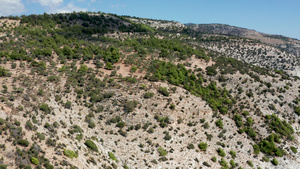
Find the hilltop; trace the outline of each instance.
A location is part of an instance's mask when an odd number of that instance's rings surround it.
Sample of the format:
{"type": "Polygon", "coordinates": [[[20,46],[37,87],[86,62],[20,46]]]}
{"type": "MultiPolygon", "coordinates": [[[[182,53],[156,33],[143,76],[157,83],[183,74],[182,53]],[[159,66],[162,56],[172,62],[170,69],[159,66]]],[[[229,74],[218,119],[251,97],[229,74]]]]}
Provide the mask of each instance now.
{"type": "MultiPolygon", "coordinates": [[[[230,168],[296,168],[300,165],[299,156],[299,128],[300,102],[299,55],[288,49],[281,48],[272,40],[278,37],[226,25],[186,25],[172,21],[156,20],[102,13],[75,13],[34,15],[4,18],[0,20],[0,134],[0,168],[230,168]],[[272,43],[256,37],[271,38],[272,43]]],[[[299,41],[289,38],[281,38],[282,43],[296,45],[299,41]]]]}

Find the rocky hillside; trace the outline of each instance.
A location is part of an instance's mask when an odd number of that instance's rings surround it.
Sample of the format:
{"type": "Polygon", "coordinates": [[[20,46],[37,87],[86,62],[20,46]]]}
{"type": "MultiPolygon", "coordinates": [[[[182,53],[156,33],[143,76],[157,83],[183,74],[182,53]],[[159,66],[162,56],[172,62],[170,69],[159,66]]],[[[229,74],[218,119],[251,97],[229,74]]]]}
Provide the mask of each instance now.
{"type": "MultiPolygon", "coordinates": [[[[267,50],[272,47],[279,51],[269,56],[277,56],[289,60],[299,66],[300,54],[300,41],[296,39],[291,38],[279,35],[273,35],[262,33],[256,31],[243,28],[226,25],[220,24],[198,24],[200,25],[192,24],[186,25],[193,30],[202,34],[207,34],[211,36],[214,35],[222,35],[231,37],[231,36],[247,38],[253,39],[271,47],[258,47],[263,50],[267,50]],[[287,54],[292,56],[286,57],[287,54]],[[289,57],[293,57],[292,61],[289,57]]],[[[228,54],[236,58],[238,58],[240,54],[234,54],[231,52],[226,54],[228,54]]],[[[299,67],[294,68],[292,69],[298,70],[293,74],[299,76],[299,67]]],[[[280,66],[276,67],[268,65],[271,67],[276,68],[282,67],[280,66]]],[[[250,48],[258,48],[256,47],[250,45],[250,48]]],[[[245,56],[248,58],[253,57],[250,55],[245,56]]],[[[229,47],[228,50],[232,50],[232,47],[229,47]]],[[[243,55],[247,53],[242,52],[243,55]]],[[[286,63],[289,65],[291,63],[286,63]]],[[[260,66],[265,66],[264,64],[260,66]]],[[[286,62],[282,61],[278,61],[281,62],[286,62]]],[[[243,60],[246,61],[246,59],[243,60]]]]}
{"type": "Polygon", "coordinates": [[[200,38],[200,46],[207,48],[211,50],[219,52],[228,57],[230,57],[245,61],[245,62],[268,68],[283,70],[287,72],[292,75],[299,77],[300,67],[300,54],[299,56],[300,48],[300,41],[295,39],[277,35],[271,35],[262,33],[252,30],[227,25],[217,24],[201,24],[197,25],[193,24],[188,24],[187,26],[196,32],[201,34],[200,38]]]}
{"type": "Polygon", "coordinates": [[[218,34],[236,36],[248,38],[255,39],[267,44],[276,46],[277,47],[287,51],[294,55],[299,57],[300,55],[300,41],[296,39],[287,37],[280,35],[274,35],[263,33],[258,32],[254,30],[243,28],[228,25],[220,24],[187,24],[188,27],[196,31],[198,31],[205,34],[218,34]]]}
{"type": "Polygon", "coordinates": [[[147,23],[122,16],[98,13],[71,13],[73,14],[32,15],[19,18],[6,18],[1,20],[0,57],[0,168],[180,168],[296,168],[300,167],[299,154],[300,79],[286,71],[296,66],[293,61],[294,55],[281,51],[277,48],[251,39],[221,35],[208,35],[195,36],[194,32],[185,27],[168,29],[162,29],[161,21],[153,21],[147,23]],[[267,67],[273,68],[272,63],[279,70],[267,69],[267,67]],[[158,27],[146,25],[155,22],[158,27]],[[231,55],[240,57],[227,57],[231,55]]]}
{"type": "Polygon", "coordinates": [[[245,62],[259,66],[267,68],[271,68],[277,70],[283,70],[291,75],[300,77],[300,59],[294,55],[288,52],[279,49],[275,47],[257,42],[250,41],[246,40],[234,39],[229,39],[221,36],[217,37],[218,41],[212,40],[205,41],[206,39],[210,39],[214,37],[209,36],[205,38],[200,40],[199,45],[207,49],[221,53],[222,55],[244,61],[245,62]]]}

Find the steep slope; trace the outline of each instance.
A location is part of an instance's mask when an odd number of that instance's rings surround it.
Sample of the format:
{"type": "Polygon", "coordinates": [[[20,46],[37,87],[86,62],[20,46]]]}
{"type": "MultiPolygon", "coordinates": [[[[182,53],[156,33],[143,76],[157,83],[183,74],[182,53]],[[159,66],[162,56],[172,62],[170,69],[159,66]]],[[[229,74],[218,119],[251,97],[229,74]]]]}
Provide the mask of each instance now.
{"type": "MultiPolygon", "coordinates": [[[[140,23],[136,23],[123,17],[109,14],[79,13],[70,14],[34,15],[24,17],[19,20],[2,20],[4,32],[1,39],[0,66],[0,121],[1,141],[0,167],[5,168],[127,168],[227,168],[231,167],[296,168],[300,165],[298,149],[299,135],[300,93],[299,78],[291,76],[281,71],[273,71],[223,56],[229,43],[213,42],[206,43],[203,39],[194,39],[189,35],[178,36],[176,31],[159,30],[140,23]],[[213,48],[222,45],[217,49],[213,48]]],[[[240,41],[238,37],[235,42],[248,49],[238,53],[246,53],[252,47],[245,47],[254,40],[240,41]]],[[[274,48],[270,48],[266,53],[279,52],[274,48]]],[[[269,48],[260,44],[255,44],[259,48],[269,48]]]]}

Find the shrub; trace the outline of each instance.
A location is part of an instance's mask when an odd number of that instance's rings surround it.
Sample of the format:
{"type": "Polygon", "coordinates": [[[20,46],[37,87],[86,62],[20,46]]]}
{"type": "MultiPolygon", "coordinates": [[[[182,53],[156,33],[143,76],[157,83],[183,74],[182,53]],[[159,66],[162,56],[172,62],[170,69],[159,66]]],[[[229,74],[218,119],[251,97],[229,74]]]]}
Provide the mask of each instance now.
{"type": "Polygon", "coordinates": [[[295,106],[294,109],[295,113],[298,115],[300,115],[300,106],[295,106]]]}
{"type": "Polygon", "coordinates": [[[39,165],[39,160],[37,158],[33,157],[31,157],[31,163],[36,164],[34,165],[39,165]]]}
{"type": "Polygon", "coordinates": [[[167,88],[165,87],[159,87],[158,91],[163,95],[165,96],[169,96],[169,93],[167,88]]]}
{"type": "Polygon", "coordinates": [[[151,127],[146,131],[151,134],[154,133],[154,129],[151,127]]]}
{"type": "Polygon", "coordinates": [[[71,107],[71,101],[67,101],[65,105],[66,110],[67,109],[70,109],[71,107]]]}
{"type": "Polygon", "coordinates": [[[119,131],[118,129],[118,133],[123,136],[126,137],[127,137],[127,132],[122,130],[121,128],[119,131]]]}
{"type": "Polygon", "coordinates": [[[213,137],[213,135],[206,132],[205,133],[205,134],[207,138],[207,140],[211,141],[211,140],[213,137]]]}
{"type": "Polygon", "coordinates": [[[254,122],[252,117],[248,117],[247,120],[246,125],[251,126],[254,122]]]}
{"type": "Polygon", "coordinates": [[[125,122],[121,121],[119,121],[116,125],[116,127],[123,128],[125,126],[125,122]]]}
{"type": "Polygon", "coordinates": [[[274,165],[277,166],[279,163],[275,158],[270,162],[274,165]]]}
{"type": "Polygon", "coordinates": [[[7,169],[7,165],[3,164],[0,164],[0,169],[7,169]]]}
{"type": "Polygon", "coordinates": [[[208,66],[206,69],[206,71],[207,75],[211,76],[215,76],[217,74],[216,67],[214,66],[208,66]]]}
{"type": "Polygon", "coordinates": [[[202,126],[204,129],[208,129],[209,127],[209,123],[207,122],[202,125],[202,126]]]}
{"type": "Polygon", "coordinates": [[[172,137],[170,136],[172,135],[166,134],[164,137],[165,140],[171,140],[172,137]]]}
{"type": "Polygon", "coordinates": [[[48,76],[47,81],[52,82],[58,82],[59,81],[59,77],[57,76],[48,76]]]}
{"type": "Polygon", "coordinates": [[[30,144],[29,143],[27,140],[19,139],[18,141],[17,139],[17,144],[18,144],[22,146],[26,147],[30,144]]]}
{"type": "Polygon", "coordinates": [[[79,133],[81,134],[77,134],[75,138],[75,139],[79,141],[82,140],[83,136],[83,134],[79,133]]]}
{"type": "Polygon", "coordinates": [[[217,149],[218,155],[222,156],[220,157],[225,157],[226,155],[226,154],[223,149],[219,148],[217,149]]]}
{"type": "Polygon", "coordinates": [[[25,128],[29,130],[32,130],[33,128],[33,123],[32,125],[31,121],[27,120],[29,121],[26,121],[25,128]]]}
{"type": "Polygon", "coordinates": [[[83,66],[82,64],[78,70],[79,73],[82,73],[87,72],[88,68],[88,66],[83,64],[83,66]]]}
{"type": "Polygon", "coordinates": [[[124,169],[129,169],[129,168],[125,163],[123,166],[124,169]]]}
{"type": "Polygon", "coordinates": [[[278,141],[279,141],[276,135],[277,134],[270,134],[267,138],[263,140],[258,144],[260,148],[261,152],[265,153],[269,155],[274,155],[282,157],[282,156],[286,154],[285,150],[282,149],[277,147],[274,141],[274,139],[278,141]]]}
{"type": "Polygon", "coordinates": [[[82,133],[83,131],[83,130],[80,126],[76,125],[75,125],[71,127],[73,129],[68,130],[71,134],[76,133],[82,133]]]}
{"type": "Polygon", "coordinates": [[[137,105],[137,101],[130,101],[126,102],[126,104],[124,106],[124,110],[127,112],[131,112],[135,109],[137,105]]]}
{"type": "Polygon", "coordinates": [[[48,114],[52,111],[51,110],[48,105],[49,104],[43,103],[40,105],[40,110],[41,110],[46,113],[48,114]]]}
{"type": "Polygon", "coordinates": [[[160,147],[158,147],[157,150],[160,156],[166,156],[168,153],[164,148],[160,147]]]}
{"type": "Polygon", "coordinates": [[[117,162],[118,162],[117,158],[115,156],[112,152],[108,152],[109,158],[117,162]]]}
{"type": "Polygon", "coordinates": [[[250,167],[253,167],[254,166],[252,162],[253,161],[248,160],[247,163],[250,167]]]}
{"type": "Polygon", "coordinates": [[[53,146],[53,148],[56,144],[56,141],[49,138],[46,140],[46,144],[49,146],[53,146]]]}
{"type": "Polygon", "coordinates": [[[154,118],[155,120],[156,118],[157,122],[161,123],[159,124],[161,128],[162,127],[163,128],[167,126],[170,122],[170,121],[169,117],[161,117],[157,115],[155,115],[154,118]]]}
{"type": "Polygon", "coordinates": [[[85,143],[86,146],[92,150],[98,152],[98,149],[95,143],[91,140],[86,140],[85,143]]]}
{"type": "Polygon", "coordinates": [[[236,125],[239,127],[241,127],[245,124],[241,121],[236,121],[236,125]]]}
{"type": "Polygon", "coordinates": [[[213,156],[211,160],[214,162],[218,161],[217,160],[217,159],[214,155],[214,158],[213,156]]]}
{"type": "Polygon", "coordinates": [[[244,129],[243,129],[246,133],[247,135],[254,139],[256,136],[257,135],[253,128],[249,127],[244,127],[244,129]]]}
{"type": "Polygon", "coordinates": [[[230,164],[232,167],[233,169],[236,165],[235,163],[234,160],[230,160],[230,164]]]}
{"type": "Polygon", "coordinates": [[[233,159],[236,158],[236,152],[232,150],[230,150],[229,154],[231,155],[233,159]]]}
{"type": "Polygon", "coordinates": [[[223,124],[222,120],[218,119],[215,123],[218,127],[222,129],[223,128],[223,124]]]}
{"type": "Polygon", "coordinates": [[[255,144],[253,145],[254,153],[255,154],[259,154],[260,153],[260,149],[259,145],[255,144]]]}
{"type": "Polygon", "coordinates": [[[200,143],[198,146],[200,150],[205,151],[206,151],[207,147],[208,147],[207,143],[201,142],[200,143]]]}
{"type": "Polygon", "coordinates": [[[50,164],[48,162],[44,164],[45,168],[48,169],[54,169],[54,166],[50,164]]]}
{"type": "Polygon", "coordinates": [[[144,98],[148,99],[146,98],[152,98],[154,95],[155,94],[151,92],[147,92],[144,94],[144,98]]]}
{"type": "Polygon", "coordinates": [[[296,148],[293,146],[290,147],[290,148],[292,152],[296,154],[297,152],[297,148],[296,148]]]}
{"type": "Polygon", "coordinates": [[[135,127],[135,130],[139,130],[141,128],[141,124],[136,124],[138,125],[135,125],[134,129],[135,127]]]}
{"type": "Polygon", "coordinates": [[[4,77],[9,75],[9,74],[8,70],[2,67],[0,67],[0,77],[4,77]]]}
{"type": "Polygon", "coordinates": [[[37,138],[41,140],[45,140],[45,135],[41,133],[37,132],[36,131],[37,138]]]}
{"type": "Polygon", "coordinates": [[[139,88],[142,89],[146,89],[148,87],[144,84],[141,84],[139,88]]]}
{"type": "Polygon", "coordinates": [[[64,154],[70,158],[71,158],[71,159],[75,157],[76,159],[78,156],[74,151],[66,149],[64,149],[64,154]]]}
{"type": "Polygon", "coordinates": [[[0,125],[3,125],[5,122],[5,120],[1,118],[0,119],[0,125]]]}
{"type": "Polygon", "coordinates": [[[119,116],[115,116],[117,117],[114,117],[107,121],[107,124],[114,123],[116,123],[122,121],[122,118],[119,116]]]}
{"type": "Polygon", "coordinates": [[[228,162],[223,158],[221,158],[220,163],[221,166],[228,168],[229,166],[228,167],[228,162]]]}
{"type": "Polygon", "coordinates": [[[167,161],[169,159],[164,156],[162,157],[161,157],[157,160],[160,161],[167,161]]]}
{"type": "Polygon", "coordinates": [[[186,147],[189,149],[194,149],[195,148],[193,144],[190,144],[186,147]]]}
{"type": "Polygon", "coordinates": [[[126,77],[121,80],[131,83],[136,83],[137,81],[138,80],[134,77],[126,77]]]}
{"type": "Polygon", "coordinates": [[[262,159],[262,161],[267,162],[271,161],[270,160],[267,156],[263,156],[262,159]]]}
{"type": "Polygon", "coordinates": [[[135,70],[139,69],[135,66],[132,66],[130,72],[132,73],[137,71],[135,70]]]}
{"type": "Polygon", "coordinates": [[[95,128],[96,124],[93,122],[91,120],[88,124],[88,127],[91,128],[95,128]]]}
{"type": "Polygon", "coordinates": [[[202,163],[202,164],[207,167],[211,167],[211,165],[209,165],[209,163],[205,161],[202,163]]]}
{"type": "Polygon", "coordinates": [[[293,136],[292,135],[294,132],[293,128],[289,123],[284,120],[285,121],[282,121],[274,114],[270,115],[266,115],[266,123],[270,125],[268,126],[277,133],[292,140],[293,140],[293,136]]]}
{"type": "Polygon", "coordinates": [[[113,69],[113,65],[109,62],[107,62],[106,65],[106,69],[111,70],[113,69]]]}

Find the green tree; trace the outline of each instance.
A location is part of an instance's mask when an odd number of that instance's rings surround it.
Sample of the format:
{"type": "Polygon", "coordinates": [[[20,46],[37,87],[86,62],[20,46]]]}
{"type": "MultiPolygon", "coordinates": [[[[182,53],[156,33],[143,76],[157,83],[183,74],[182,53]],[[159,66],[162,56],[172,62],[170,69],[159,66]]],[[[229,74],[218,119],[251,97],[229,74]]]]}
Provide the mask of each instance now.
{"type": "Polygon", "coordinates": [[[80,68],[78,70],[79,73],[83,73],[87,72],[88,68],[87,65],[83,64],[82,64],[80,68]]]}
{"type": "Polygon", "coordinates": [[[260,153],[260,149],[259,145],[255,144],[253,145],[254,153],[255,154],[259,154],[260,153]]]}
{"type": "Polygon", "coordinates": [[[276,159],[275,157],[271,162],[273,165],[277,166],[279,163],[276,159]]]}
{"type": "Polygon", "coordinates": [[[115,156],[112,152],[108,152],[109,158],[117,162],[118,162],[117,158],[115,156]]]}
{"type": "Polygon", "coordinates": [[[31,157],[31,163],[36,164],[34,165],[39,165],[39,160],[37,158],[33,157],[31,157]]]}
{"type": "Polygon", "coordinates": [[[8,70],[2,67],[0,67],[0,77],[3,77],[8,76],[9,72],[8,74],[8,70]]]}
{"type": "Polygon", "coordinates": [[[86,140],[85,143],[86,146],[92,150],[98,152],[98,149],[96,144],[91,140],[86,140]]]}
{"type": "Polygon", "coordinates": [[[218,119],[215,123],[218,127],[222,129],[223,128],[223,124],[222,120],[218,119]]]}
{"type": "Polygon", "coordinates": [[[79,156],[73,151],[68,149],[64,149],[64,155],[65,155],[72,159],[72,158],[76,158],[79,156]]]}
{"type": "Polygon", "coordinates": [[[200,144],[198,146],[200,150],[205,151],[206,151],[206,150],[208,146],[208,144],[203,142],[200,142],[200,144]]]}
{"type": "Polygon", "coordinates": [[[160,156],[166,156],[168,153],[164,148],[160,147],[158,147],[157,150],[160,156]]]}
{"type": "Polygon", "coordinates": [[[127,102],[126,102],[124,106],[124,110],[127,112],[132,112],[136,107],[138,103],[137,101],[129,101],[127,102]]]}
{"type": "Polygon", "coordinates": [[[226,155],[225,151],[223,149],[219,148],[217,150],[218,154],[222,157],[225,157],[226,155]]]}
{"type": "Polygon", "coordinates": [[[49,104],[43,103],[40,105],[40,110],[41,110],[46,113],[49,114],[51,111],[50,107],[47,105],[49,104]]]}

